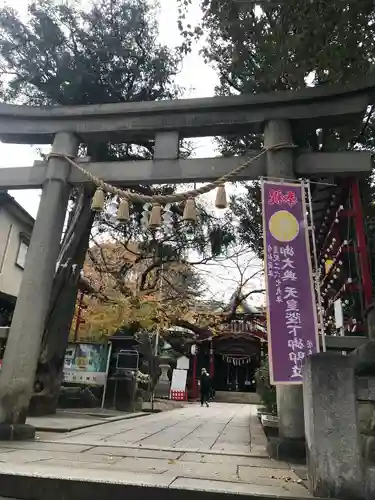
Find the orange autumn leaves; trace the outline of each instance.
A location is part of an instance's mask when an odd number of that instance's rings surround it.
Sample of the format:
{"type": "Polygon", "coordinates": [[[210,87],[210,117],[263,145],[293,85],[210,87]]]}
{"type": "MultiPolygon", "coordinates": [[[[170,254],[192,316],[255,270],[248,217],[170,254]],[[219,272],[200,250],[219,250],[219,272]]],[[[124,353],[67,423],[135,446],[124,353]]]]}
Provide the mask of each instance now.
{"type": "MultiPolygon", "coordinates": [[[[163,266],[163,270],[158,266],[153,267],[153,260],[142,257],[136,245],[125,245],[121,243],[103,243],[90,248],[84,266],[84,277],[97,292],[93,295],[86,295],[84,299],[84,308],[81,312],[82,321],[79,325],[77,339],[83,341],[101,341],[106,337],[112,335],[121,327],[137,322],[141,328],[152,330],[159,326],[161,330],[165,330],[174,324],[178,318],[196,325],[199,316],[195,313],[194,300],[188,293],[184,293],[183,280],[184,272],[189,271],[188,264],[177,262],[169,262],[163,266]],[[140,283],[143,279],[143,291],[140,290],[140,283]]],[[[71,338],[73,337],[77,322],[78,308],[78,302],[71,330],[71,338]]]]}

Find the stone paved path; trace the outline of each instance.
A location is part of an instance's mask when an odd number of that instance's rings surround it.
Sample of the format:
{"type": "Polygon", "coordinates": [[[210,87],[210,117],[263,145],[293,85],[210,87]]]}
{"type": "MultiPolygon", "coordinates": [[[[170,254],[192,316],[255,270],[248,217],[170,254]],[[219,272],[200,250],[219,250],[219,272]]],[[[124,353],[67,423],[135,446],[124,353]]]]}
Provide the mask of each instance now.
{"type": "Polygon", "coordinates": [[[61,442],[100,445],[111,445],[134,446],[148,448],[169,448],[181,450],[186,450],[233,453],[237,454],[253,452],[263,454],[266,439],[256,419],[250,436],[250,415],[252,410],[255,417],[255,406],[214,403],[208,408],[204,408],[194,405],[168,412],[155,414],[137,419],[124,420],[105,425],[72,432],[60,438],[61,442]]]}
{"type": "Polygon", "coordinates": [[[286,497],[309,498],[309,494],[289,465],[284,463],[270,460],[265,453],[266,440],[256,415],[256,406],[214,403],[208,408],[192,405],[171,411],[134,419],[122,420],[64,434],[41,434],[37,442],[10,443],[0,442],[0,473],[75,479],[90,481],[121,482],[125,484],[138,484],[171,488],[193,489],[286,497]]]}

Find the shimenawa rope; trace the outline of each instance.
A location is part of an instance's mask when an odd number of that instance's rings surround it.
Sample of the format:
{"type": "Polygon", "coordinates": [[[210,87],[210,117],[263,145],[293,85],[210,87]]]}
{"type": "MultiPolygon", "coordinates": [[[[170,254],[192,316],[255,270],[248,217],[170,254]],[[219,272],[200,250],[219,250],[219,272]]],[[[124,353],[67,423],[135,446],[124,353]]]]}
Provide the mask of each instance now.
{"type": "Polygon", "coordinates": [[[81,166],[69,156],[64,154],[53,152],[45,156],[46,161],[50,158],[61,158],[67,161],[96,185],[100,189],[107,193],[113,194],[134,203],[151,203],[164,204],[184,201],[195,198],[200,195],[205,194],[233,179],[249,166],[252,163],[260,158],[261,156],[270,151],[277,151],[283,149],[295,148],[295,145],[287,142],[277,144],[273,146],[264,148],[258,155],[250,158],[230,172],[212,182],[195,189],[180,193],[169,195],[142,195],[128,191],[122,189],[112,185],[95,176],[81,166]]]}

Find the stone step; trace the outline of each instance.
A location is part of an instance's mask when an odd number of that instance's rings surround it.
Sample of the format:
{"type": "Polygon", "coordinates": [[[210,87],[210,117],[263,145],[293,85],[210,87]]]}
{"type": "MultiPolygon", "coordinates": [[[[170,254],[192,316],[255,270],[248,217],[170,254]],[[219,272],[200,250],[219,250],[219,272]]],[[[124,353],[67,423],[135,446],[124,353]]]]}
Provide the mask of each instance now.
{"type": "Polygon", "coordinates": [[[173,478],[160,474],[137,474],[131,473],[108,471],[105,480],[98,479],[97,471],[78,468],[69,469],[68,477],[64,469],[52,471],[28,474],[17,466],[10,472],[0,472],[0,496],[1,500],[5,497],[17,500],[84,500],[121,500],[125,498],[141,500],[238,500],[239,496],[247,499],[272,500],[276,498],[280,500],[310,500],[311,496],[306,492],[303,496],[286,492],[280,495],[270,487],[269,494],[265,488],[255,484],[241,483],[232,483],[221,481],[198,480],[191,478],[173,478]]]}
{"type": "Polygon", "coordinates": [[[261,404],[261,399],[257,393],[245,392],[220,391],[219,391],[216,391],[215,396],[215,401],[220,402],[230,403],[243,404],[261,404]]]}

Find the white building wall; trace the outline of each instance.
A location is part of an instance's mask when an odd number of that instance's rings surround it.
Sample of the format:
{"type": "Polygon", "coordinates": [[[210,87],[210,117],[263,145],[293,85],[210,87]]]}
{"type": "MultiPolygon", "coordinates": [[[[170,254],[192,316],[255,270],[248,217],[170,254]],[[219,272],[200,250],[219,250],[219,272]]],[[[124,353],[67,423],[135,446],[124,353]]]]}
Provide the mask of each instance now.
{"type": "Polygon", "coordinates": [[[0,292],[17,297],[20,287],[23,275],[24,259],[27,247],[22,241],[20,233],[26,233],[30,238],[31,234],[31,230],[30,226],[24,223],[11,212],[6,205],[0,207],[0,292]]]}

